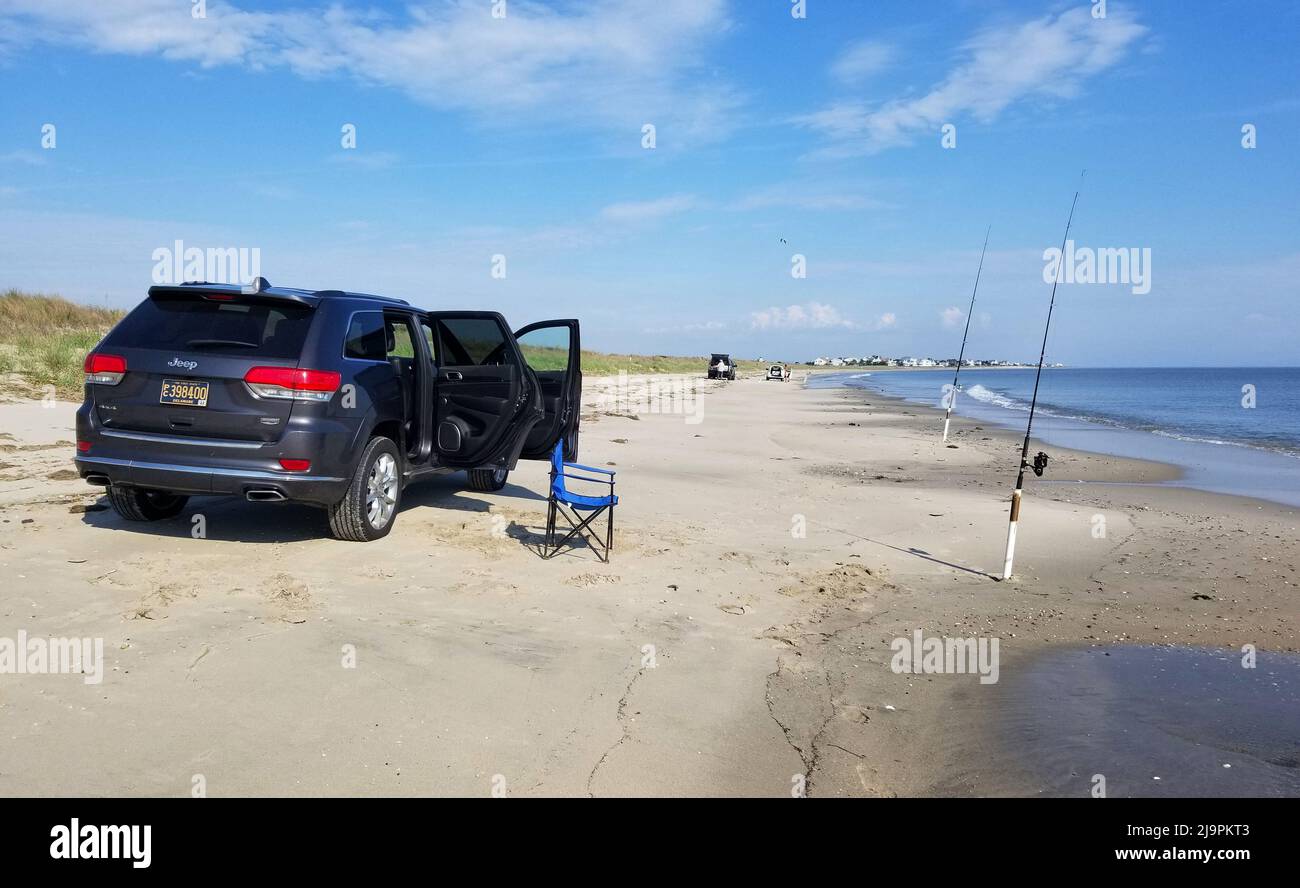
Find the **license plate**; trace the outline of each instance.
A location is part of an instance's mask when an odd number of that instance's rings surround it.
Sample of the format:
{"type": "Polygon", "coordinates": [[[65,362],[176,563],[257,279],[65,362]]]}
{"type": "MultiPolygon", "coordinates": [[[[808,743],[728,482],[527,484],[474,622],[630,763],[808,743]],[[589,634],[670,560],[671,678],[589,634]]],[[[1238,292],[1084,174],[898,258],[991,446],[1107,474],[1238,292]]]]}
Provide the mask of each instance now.
{"type": "Polygon", "coordinates": [[[160,403],[180,406],[197,407],[206,407],[209,394],[209,382],[163,380],[161,389],[160,403]]]}

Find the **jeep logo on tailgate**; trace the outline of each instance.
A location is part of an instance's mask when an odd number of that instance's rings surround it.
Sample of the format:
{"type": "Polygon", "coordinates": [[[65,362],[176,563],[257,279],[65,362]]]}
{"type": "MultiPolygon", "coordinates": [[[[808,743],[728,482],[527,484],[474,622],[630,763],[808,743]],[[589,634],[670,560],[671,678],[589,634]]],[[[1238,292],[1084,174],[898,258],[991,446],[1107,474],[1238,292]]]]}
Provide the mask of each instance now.
{"type": "Polygon", "coordinates": [[[197,361],[188,361],[175,357],[168,364],[168,366],[176,368],[183,368],[187,370],[191,370],[197,367],[197,361]]]}

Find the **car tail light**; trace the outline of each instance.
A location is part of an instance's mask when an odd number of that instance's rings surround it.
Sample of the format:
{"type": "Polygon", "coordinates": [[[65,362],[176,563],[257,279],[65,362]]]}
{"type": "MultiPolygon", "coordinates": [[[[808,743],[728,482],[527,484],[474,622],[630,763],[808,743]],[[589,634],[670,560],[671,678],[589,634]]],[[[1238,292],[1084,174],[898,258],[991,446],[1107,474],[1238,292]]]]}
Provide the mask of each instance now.
{"type": "Polygon", "coordinates": [[[107,385],[117,385],[122,379],[127,369],[126,359],[119,356],[92,352],[86,356],[83,368],[85,373],[85,382],[107,385]]]}
{"type": "Polygon", "coordinates": [[[76,448],[79,453],[88,453],[91,449],[92,445],[90,441],[76,441],[76,448]]]}
{"type": "Polygon", "coordinates": [[[298,472],[311,470],[311,460],[301,459],[279,458],[279,464],[284,470],[298,472]]]}
{"type": "Polygon", "coordinates": [[[282,367],[254,367],[245,374],[244,381],[252,392],[259,397],[308,401],[328,401],[341,384],[341,376],[338,372],[282,367]]]}

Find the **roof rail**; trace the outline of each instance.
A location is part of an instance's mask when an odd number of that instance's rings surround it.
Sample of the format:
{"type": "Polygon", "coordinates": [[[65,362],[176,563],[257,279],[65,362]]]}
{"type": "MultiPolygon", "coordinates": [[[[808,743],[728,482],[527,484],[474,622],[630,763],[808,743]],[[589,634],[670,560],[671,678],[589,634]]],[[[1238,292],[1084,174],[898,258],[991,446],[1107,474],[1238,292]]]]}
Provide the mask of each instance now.
{"type": "Polygon", "coordinates": [[[403,305],[409,305],[409,301],[394,297],[330,289],[326,290],[314,291],[313,295],[323,298],[352,298],[369,299],[384,302],[403,305]]]}

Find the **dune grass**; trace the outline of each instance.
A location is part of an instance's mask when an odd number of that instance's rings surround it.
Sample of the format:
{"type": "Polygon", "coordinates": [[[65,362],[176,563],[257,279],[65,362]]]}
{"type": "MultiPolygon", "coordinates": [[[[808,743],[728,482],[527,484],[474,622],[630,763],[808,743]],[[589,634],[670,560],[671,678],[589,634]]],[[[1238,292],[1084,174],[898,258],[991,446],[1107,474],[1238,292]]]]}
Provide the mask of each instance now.
{"type": "MultiPolygon", "coordinates": [[[[583,350],[582,355],[582,371],[585,376],[617,375],[622,370],[630,374],[704,374],[707,370],[708,356],[684,356],[613,354],[583,350]]],[[[522,350],[530,366],[537,370],[563,369],[567,364],[567,349],[523,345],[522,350]]],[[[755,361],[736,360],[738,372],[758,369],[760,365],[755,361]]]]}
{"type": "MultiPolygon", "coordinates": [[[[40,396],[52,388],[58,397],[79,400],[82,392],[84,357],[125,313],[120,310],[82,305],[57,296],[24,293],[11,288],[0,295],[0,378],[7,386],[40,396]]],[[[583,350],[582,369],[585,376],[617,375],[621,370],[631,374],[705,374],[708,355],[690,356],[611,354],[583,350]]],[[[566,362],[562,349],[524,347],[531,364],[560,369],[566,362]]],[[[741,373],[763,369],[758,362],[737,360],[737,368],[741,373]]]]}
{"type": "Polygon", "coordinates": [[[59,397],[79,399],[82,388],[82,365],[85,356],[123,314],[120,310],[81,305],[56,296],[23,293],[10,288],[0,295],[0,375],[13,385],[35,389],[37,394],[44,394],[51,386],[59,397]]]}

